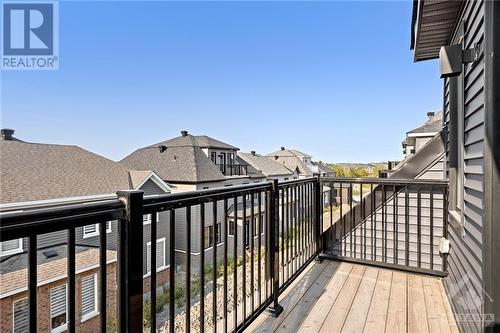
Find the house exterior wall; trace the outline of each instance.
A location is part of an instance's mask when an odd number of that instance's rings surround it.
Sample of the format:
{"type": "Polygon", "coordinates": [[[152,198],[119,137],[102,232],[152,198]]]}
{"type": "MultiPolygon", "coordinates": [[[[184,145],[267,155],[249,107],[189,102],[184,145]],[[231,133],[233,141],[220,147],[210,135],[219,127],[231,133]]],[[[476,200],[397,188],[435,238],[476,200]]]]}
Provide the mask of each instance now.
{"type": "MultiPolygon", "coordinates": [[[[38,287],[37,296],[37,326],[38,332],[51,332],[50,297],[50,290],[55,287],[67,283],[67,279],[61,279],[38,287]]],[[[99,284],[99,269],[94,269],[76,275],[75,285],[76,291],[75,297],[76,301],[76,330],[79,332],[86,332],[90,333],[100,331],[100,323],[99,314],[85,321],[81,321],[81,279],[86,276],[94,274],[98,274],[98,286],[99,284]]],[[[107,316],[108,328],[116,327],[117,282],[116,269],[116,262],[107,265],[107,316]]],[[[18,300],[28,297],[27,292],[23,292],[0,299],[1,318],[0,325],[0,332],[9,333],[13,332],[13,303],[18,300]]],[[[98,305],[99,313],[101,310],[100,305],[98,305]]]]}
{"type": "MultiPolygon", "coordinates": [[[[464,194],[463,225],[450,214],[449,221],[450,225],[449,238],[451,245],[450,254],[448,258],[449,268],[449,276],[444,279],[444,285],[453,308],[453,313],[468,315],[481,314],[483,299],[482,291],[483,275],[483,260],[484,222],[483,217],[485,180],[484,179],[484,138],[485,134],[484,57],[475,67],[470,64],[464,65],[462,90],[464,111],[464,132],[457,135],[464,135],[463,161],[457,161],[464,164],[464,185],[462,189],[464,194]]],[[[471,49],[475,43],[484,41],[484,1],[472,1],[466,3],[464,9],[458,22],[465,22],[464,37],[464,48],[471,49]]],[[[453,144],[450,139],[450,120],[452,113],[457,111],[453,105],[450,79],[445,79],[444,84],[444,115],[446,139],[445,171],[450,181],[450,189],[452,193],[456,178],[456,166],[449,162],[453,144]]],[[[480,322],[464,321],[458,321],[462,332],[477,332],[483,329],[480,322]]],[[[457,30],[452,40],[452,44],[458,44],[461,37],[457,30]]]]}

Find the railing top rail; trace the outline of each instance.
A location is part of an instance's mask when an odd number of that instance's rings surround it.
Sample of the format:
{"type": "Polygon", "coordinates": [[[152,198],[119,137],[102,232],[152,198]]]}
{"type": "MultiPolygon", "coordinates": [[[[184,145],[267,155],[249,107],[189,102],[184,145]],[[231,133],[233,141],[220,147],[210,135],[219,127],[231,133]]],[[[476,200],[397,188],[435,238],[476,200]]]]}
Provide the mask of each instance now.
{"type": "Polygon", "coordinates": [[[309,178],[304,178],[300,179],[292,180],[281,182],[279,183],[279,187],[287,187],[293,185],[299,184],[306,183],[313,181],[315,181],[318,179],[315,177],[307,177],[309,178]]]}
{"type": "Polygon", "coordinates": [[[448,186],[448,181],[444,180],[436,180],[414,179],[404,179],[382,178],[345,178],[327,177],[323,177],[319,179],[323,182],[354,184],[372,184],[379,185],[377,184],[394,185],[422,185],[429,186],[444,187],[448,186]]]}
{"type": "Polygon", "coordinates": [[[125,205],[120,199],[112,199],[93,202],[85,202],[69,204],[63,204],[56,206],[29,209],[27,206],[22,210],[14,211],[0,212],[0,241],[57,231],[89,224],[102,222],[119,219],[123,217],[125,213],[125,205]]]}
{"type": "Polygon", "coordinates": [[[152,213],[159,210],[184,207],[188,205],[194,205],[202,203],[220,200],[237,195],[238,196],[256,193],[259,191],[272,189],[272,182],[261,182],[252,184],[238,185],[202,190],[174,193],[162,195],[146,196],[143,204],[144,214],[152,213]]]}

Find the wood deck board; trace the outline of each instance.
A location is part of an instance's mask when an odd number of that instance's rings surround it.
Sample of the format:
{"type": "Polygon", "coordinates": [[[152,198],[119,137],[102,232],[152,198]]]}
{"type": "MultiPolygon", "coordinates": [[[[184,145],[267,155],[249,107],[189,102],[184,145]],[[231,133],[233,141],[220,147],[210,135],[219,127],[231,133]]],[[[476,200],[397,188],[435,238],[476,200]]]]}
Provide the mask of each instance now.
{"type": "Polygon", "coordinates": [[[323,261],[323,263],[314,263],[312,268],[304,273],[304,281],[296,281],[291,291],[286,291],[282,296],[280,302],[284,307],[284,311],[277,319],[263,314],[248,328],[248,332],[347,332],[459,332],[440,278],[423,275],[342,262],[323,261]]]}

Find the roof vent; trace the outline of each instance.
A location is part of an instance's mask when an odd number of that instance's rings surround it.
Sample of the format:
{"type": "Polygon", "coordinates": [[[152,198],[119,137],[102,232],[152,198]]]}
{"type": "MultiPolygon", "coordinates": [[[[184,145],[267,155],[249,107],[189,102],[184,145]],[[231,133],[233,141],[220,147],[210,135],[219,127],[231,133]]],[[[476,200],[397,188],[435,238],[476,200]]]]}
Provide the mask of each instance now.
{"type": "Polygon", "coordinates": [[[185,137],[188,135],[188,131],[184,130],[182,130],[181,133],[182,136],[185,137]]]}
{"type": "Polygon", "coordinates": [[[427,115],[430,119],[431,118],[435,116],[435,112],[428,112],[427,115]]]}
{"type": "Polygon", "coordinates": [[[58,255],[56,251],[52,249],[44,251],[41,253],[47,258],[52,258],[57,256],[58,255]]]}
{"type": "Polygon", "coordinates": [[[12,141],[13,137],[14,131],[13,129],[1,129],[0,132],[1,137],[5,140],[8,141],[12,141]]]}
{"type": "Polygon", "coordinates": [[[284,151],[285,149],[285,147],[281,147],[281,151],[284,151]]]}
{"type": "Polygon", "coordinates": [[[251,155],[255,156],[256,155],[256,151],[251,151],[251,155]]]}
{"type": "Polygon", "coordinates": [[[167,150],[167,147],[163,145],[159,145],[161,146],[158,146],[160,153],[162,153],[167,150]]]}
{"type": "Polygon", "coordinates": [[[276,155],[274,157],[275,161],[276,160],[280,157],[276,155]]]}

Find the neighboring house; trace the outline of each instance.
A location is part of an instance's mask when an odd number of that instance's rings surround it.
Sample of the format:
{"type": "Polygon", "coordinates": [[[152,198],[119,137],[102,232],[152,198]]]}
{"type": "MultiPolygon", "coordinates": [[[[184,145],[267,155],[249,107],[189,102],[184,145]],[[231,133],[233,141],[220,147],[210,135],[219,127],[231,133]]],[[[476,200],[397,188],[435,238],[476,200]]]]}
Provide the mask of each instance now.
{"type": "MultiPolygon", "coordinates": [[[[175,186],[174,191],[179,192],[199,190],[262,182],[267,180],[266,176],[237,155],[239,148],[209,137],[191,135],[186,131],[182,131],[180,136],[155,144],[138,149],[123,159],[121,163],[128,167],[135,169],[152,169],[166,182],[175,186]]],[[[206,203],[205,210],[204,230],[200,231],[201,210],[200,206],[191,207],[191,256],[192,270],[195,274],[200,271],[200,256],[202,249],[205,254],[205,258],[211,258],[213,249],[213,236],[215,231],[217,242],[217,248],[222,247],[223,234],[227,231],[223,230],[224,212],[223,202],[218,201],[217,206],[217,216],[214,222],[212,203],[206,203]],[[201,247],[201,237],[203,237],[203,250],[201,247]]],[[[177,265],[185,266],[187,257],[187,241],[186,212],[184,208],[175,211],[176,237],[175,244],[177,265]]],[[[237,205],[238,221],[238,239],[243,233],[243,216],[242,197],[238,203],[228,202],[228,215],[237,205]]],[[[258,208],[257,197],[254,201],[254,213],[257,214],[258,208]]],[[[217,257],[222,258],[223,252],[217,249],[217,257]]],[[[233,242],[229,242],[229,252],[232,253],[233,242]]],[[[245,223],[249,223],[251,217],[247,214],[245,223]]],[[[250,198],[247,198],[247,208],[250,207],[250,198]]],[[[209,264],[210,260],[206,259],[205,264],[209,264]]],[[[266,214],[262,211],[264,219],[266,214]]]]}
{"type": "MultiPolygon", "coordinates": [[[[500,90],[498,85],[500,70],[500,3],[496,1],[446,1],[437,6],[431,1],[414,1],[412,27],[412,45],[415,61],[440,58],[443,81],[443,106],[445,155],[444,168],[445,176],[449,181],[449,238],[451,245],[448,261],[449,276],[443,280],[455,314],[460,314],[464,318],[488,319],[483,316],[494,316],[497,323],[500,313],[498,287],[498,268],[500,264],[498,245],[500,238],[498,224],[500,220],[500,195],[499,189],[500,151],[500,90]],[[439,34],[432,33],[439,30],[439,34]]],[[[487,320],[457,320],[462,332],[492,331],[487,320]]]]}
{"type": "Polygon", "coordinates": [[[302,152],[295,149],[285,149],[285,147],[281,147],[281,149],[266,155],[268,158],[273,159],[289,169],[295,171],[299,174],[299,178],[305,178],[315,176],[322,176],[322,177],[335,175],[334,171],[329,168],[321,162],[312,162],[312,156],[302,152]]]}
{"type": "Polygon", "coordinates": [[[428,119],[423,125],[406,133],[406,138],[402,141],[403,153],[405,158],[409,157],[410,155],[414,154],[418,151],[437,134],[441,131],[443,126],[442,119],[442,112],[434,113],[436,112],[427,112],[428,119]]]}
{"type": "Polygon", "coordinates": [[[285,166],[277,161],[262,155],[257,154],[253,151],[249,153],[244,153],[238,152],[238,156],[247,163],[270,179],[278,179],[278,182],[288,181],[291,180],[298,179],[299,175],[297,169],[290,169],[285,166]]]}
{"type": "MultiPolygon", "coordinates": [[[[2,129],[0,141],[0,177],[1,181],[0,200],[2,211],[21,210],[35,206],[43,207],[62,202],[70,204],[78,200],[93,200],[105,198],[115,198],[118,190],[141,189],[147,195],[170,193],[170,187],[151,170],[131,170],[120,164],[76,146],[23,142],[13,136],[14,130],[2,129]]],[[[66,231],[42,234],[37,238],[38,260],[39,308],[50,311],[50,315],[40,315],[39,327],[42,332],[59,332],[64,330],[67,321],[66,260],[66,249],[67,235],[66,231]]],[[[0,243],[0,306],[2,310],[2,332],[23,331],[27,324],[27,281],[26,277],[27,257],[27,239],[16,239],[0,243]]],[[[98,287],[99,229],[97,223],[76,229],[76,269],[77,297],[83,300],[77,304],[78,328],[84,331],[98,330],[99,322],[98,287]]],[[[117,234],[117,221],[108,221],[107,226],[108,273],[109,279],[108,305],[112,306],[115,302],[117,234]]],[[[159,283],[166,280],[168,273],[168,252],[164,242],[158,251],[159,283]]],[[[149,262],[148,244],[150,239],[147,225],[144,232],[144,261],[149,262]]],[[[160,237],[164,240],[168,238],[167,227],[158,229],[160,237]]],[[[112,311],[108,309],[110,321],[114,316],[114,307],[112,311]]],[[[149,275],[149,267],[144,267],[145,277],[149,275]]],[[[149,216],[144,216],[145,224],[149,220],[149,216]]],[[[146,277],[145,282],[146,288],[150,281],[146,277]]]]}

